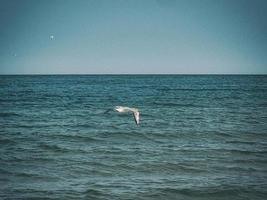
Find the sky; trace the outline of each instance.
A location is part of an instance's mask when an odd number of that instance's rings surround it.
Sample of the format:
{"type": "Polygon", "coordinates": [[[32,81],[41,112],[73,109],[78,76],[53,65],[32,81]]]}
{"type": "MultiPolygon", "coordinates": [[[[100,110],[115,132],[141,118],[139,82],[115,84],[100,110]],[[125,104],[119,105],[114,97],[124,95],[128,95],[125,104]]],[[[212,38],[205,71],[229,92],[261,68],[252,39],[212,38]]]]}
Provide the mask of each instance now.
{"type": "Polygon", "coordinates": [[[0,74],[267,74],[267,0],[261,0],[22,0],[0,0],[0,74]]]}

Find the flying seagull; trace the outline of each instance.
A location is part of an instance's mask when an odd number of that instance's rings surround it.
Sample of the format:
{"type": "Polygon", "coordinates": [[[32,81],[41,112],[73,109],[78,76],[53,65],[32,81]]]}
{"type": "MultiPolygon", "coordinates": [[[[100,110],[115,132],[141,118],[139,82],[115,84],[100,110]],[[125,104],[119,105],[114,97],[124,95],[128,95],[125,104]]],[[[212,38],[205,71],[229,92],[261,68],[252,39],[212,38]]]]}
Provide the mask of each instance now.
{"type": "Polygon", "coordinates": [[[139,109],[126,107],[120,106],[115,106],[115,107],[114,109],[118,112],[132,112],[134,117],[134,119],[137,125],[139,124],[140,117],[139,116],[140,114],[138,110],[139,109]]]}
{"type": "Polygon", "coordinates": [[[53,35],[51,35],[49,36],[50,40],[54,40],[55,38],[55,36],[53,35]]]}

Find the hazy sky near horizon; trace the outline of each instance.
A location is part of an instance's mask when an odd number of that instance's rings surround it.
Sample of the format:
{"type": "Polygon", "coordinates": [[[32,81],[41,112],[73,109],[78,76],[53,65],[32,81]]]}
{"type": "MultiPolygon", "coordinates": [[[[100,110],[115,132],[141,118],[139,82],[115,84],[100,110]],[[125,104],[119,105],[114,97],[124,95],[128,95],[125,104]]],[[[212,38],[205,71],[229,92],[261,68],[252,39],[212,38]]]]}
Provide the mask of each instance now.
{"type": "Polygon", "coordinates": [[[121,73],[176,73],[180,74],[189,73],[251,73],[255,74],[267,73],[267,0],[261,0],[41,0],[0,0],[0,74],[57,74],[66,73],[70,74],[121,73]]]}

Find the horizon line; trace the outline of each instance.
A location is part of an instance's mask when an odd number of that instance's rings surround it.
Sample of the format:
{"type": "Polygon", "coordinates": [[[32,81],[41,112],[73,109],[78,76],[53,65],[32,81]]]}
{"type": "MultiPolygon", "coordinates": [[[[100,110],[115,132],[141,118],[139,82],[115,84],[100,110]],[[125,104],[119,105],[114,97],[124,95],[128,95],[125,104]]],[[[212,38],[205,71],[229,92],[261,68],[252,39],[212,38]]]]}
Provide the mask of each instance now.
{"type": "Polygon", "coordinates": [[[20,76],[27,75],[32,76],[37,75],[41,76],[58,75],[267,75],[267,73],[16,73],[13,73],[9,74],[0,74],[0,76],[16,76],[16,75],[20,76]]]}

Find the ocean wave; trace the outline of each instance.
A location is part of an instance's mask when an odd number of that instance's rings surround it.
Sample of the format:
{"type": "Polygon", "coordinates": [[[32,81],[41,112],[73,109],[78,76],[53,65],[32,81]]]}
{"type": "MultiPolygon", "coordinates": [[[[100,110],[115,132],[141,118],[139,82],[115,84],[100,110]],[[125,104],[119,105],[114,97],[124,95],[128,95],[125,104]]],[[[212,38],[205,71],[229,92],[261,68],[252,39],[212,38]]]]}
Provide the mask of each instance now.
{"type": "Polygon", "coordinates": [[[159,88],[156,90],[161,91],[187,91],[191,92],[190,91],[194,92],[213,91],[235,91],[246,92],[253,91],[251,92],[259,91],[257,92],[262,91],[264,92],[267,91],[267,89],[262,89],[264,88],[258,89],[254,89],[256,88],[250,89],[234,88],[159,88]]]}
{"type": "Polygon", "coordinates": [[[18,113],[12,112],[0,112],[0,117],[7,117],[20,116],[18,113]]]}
{"type": "Polygon", "coordinates": [[[6,169],[1,168],[4,166],[1,166],[0,170],[0,174],[4,175],[8,175],[9,176],[13,174],[14,173],[6,169]]]}
{"type": "Polygon", "coordinates": [[[103,192],[103,190],[95,189],[87,189],[87,190],[83,192],[84,197],[87,199],[87,198],[89,199],[93,198],[91,199],[108,200],[109,200],[111,195],[106,193],[107,192],[103,192]]]}
{"type": "Polygon", "coordinates": [[[17,142],[11,139],[5,138],[0,138],[0,144],[3,145],[13,145],[17,143],[17,142]]]}
{"type": "Polygon", "coordinates": [[[259,143],[255,141],[244,141],[232,140],[230,141],[226,141],[226,143],[233,144],[240,144],[243,145],[241,144],[253,145],[259,143]]]}
{"type": "Polygon", "coordinates": [[[187,165],[183,163],[162,162],[161,162],[153,162],[149,163],[141,164],[138,168],[145,172],[146,171],[152,171],[154,172],[161,171],[165,173],[196,173],[207,172],[207,170],[203,168],[191,165],[187,165]]]}
{"type": "Polygon", "coordinates": [[[229,152],[235,154],[262,154],[266,155],[267,153],[267,151],[265,150],[257,150],[241,149],[221,149],[221,151],[229,152]]]}
{"type": "Polygon", "coordinates": [[[61,152],[63,153],[68,152],[72,152],[73,150],[69,148],[65,147],[55,144],[42,143],[39,145],[42,149],[47,150],[54,152],[61,152]]]}
{"type": "Polygon", "coordinates": [[[164,197],[164,199],[181,199],[194,198],[192,197],[199,199],[215,199],[213,198],[220,199],[230,198],[233,199],[241,199],[243,198],[238,198],[241,193],[239,192],[242,190],[246,192],[247,188],[242,188],[242,186],[220,186],[216,187],[212,186],[208,187],[200,187],[192,185],[190,188],[179,188],[179,186],[175,187],[170,187],[152,188],[148,191],[150,192],[143,195],[145,196],[152,197],[152,199],[160,199],[164,197]]]}
{"type": "Polygon", "coordinates": [[[77,134],[73,135],[67,134],[58,134],[54,135],[48,136],[52,138],[57,138],[65,140],[72,140],[82,142],[99,142],[103,141],[102,139],[90,136],[85,136],[77,134]]]}
{"type": "Polygon", "coordinates": [[[123,132],[120,131],[116,132],[107,132],[99,133],[98,136],[99,137],[102,139],[107,139],[109,138],[114,140],[116,139],[123,140],[121,139],[132,140],[137,140],[152,141],[153,139],[146,134],[138,131],[131,131],[123,132]]]}
{"type": "Polygon", "coordinates": [[[164,106],[169,107],[200,107],[197,105],[189,103],[187,104],[175,103],[171,102],[167,103],[159,102],[153,102],[153,105],[163,106],[166,107],[164,106]]]}

